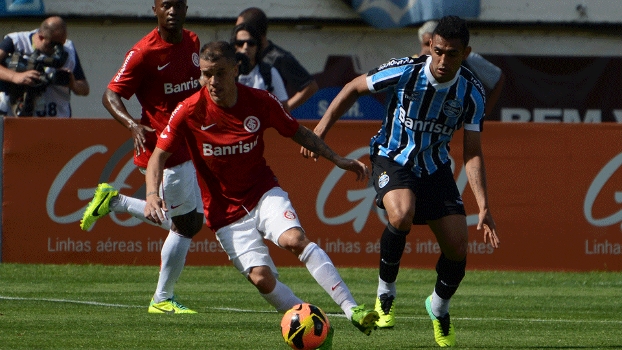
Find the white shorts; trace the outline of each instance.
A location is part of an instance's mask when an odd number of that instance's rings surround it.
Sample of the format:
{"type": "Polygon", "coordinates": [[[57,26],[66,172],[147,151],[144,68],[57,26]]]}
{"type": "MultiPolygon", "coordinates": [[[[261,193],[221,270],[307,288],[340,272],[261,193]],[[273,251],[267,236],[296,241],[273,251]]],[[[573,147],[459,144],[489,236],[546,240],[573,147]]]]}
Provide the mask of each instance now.
{"type": "Polygon", "coordinates": [[[167,216],[172,217],[186,214],[194,210],[203,214],[203,204],[200,189],[198,185],[195,168],[191,160],[173,167],[164,169],[163,174],[162,184],[159,190],[159,195],[165,202],[168,209],[167,216]]]}
{"type": "Polygon", "coordinates": [[[296,227],[301,227],[298,217],[288,197],[287,193],[279,187],[275,187],[265,193],[255,208],[247,215],[235,222],[218,230],[216,236],[221,245],[234,265],[243,275],[248,276],[251,268],[258,266],[269,266],[274,274],[278,278],[278,273],[269,253],[268,249],[263,239],[271,241],[279,247],[278,238],[287,230],[296,227]]]}

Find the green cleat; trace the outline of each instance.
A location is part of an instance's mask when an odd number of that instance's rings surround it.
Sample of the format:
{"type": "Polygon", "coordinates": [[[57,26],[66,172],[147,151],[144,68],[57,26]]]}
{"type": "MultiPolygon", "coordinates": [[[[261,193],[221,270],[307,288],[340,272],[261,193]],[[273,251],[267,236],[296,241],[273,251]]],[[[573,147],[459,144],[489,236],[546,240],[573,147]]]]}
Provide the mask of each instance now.
{"type": "Polygon", "coordinates": [[[442,317],[438,317],[434,315],[431,309],[432,295],[430,295],[425,301],[426,309],[432,321],[434,330],[434,334],[435,340],[440,347],[451,347],[455,346],[456,342],[456,338],[454,328],[452,323],[451,323],[449,314],[442,317]]]}
{"type": "Polygon", "coordinates": [[[112,198],[118,195],[118,191],[113,187],[106,183],[100,183],[94,193],[93,199],[91,201],[88,205],[84,213],[80,223],[80,228],[85,231],[89,230],[98,219],[106,215],[111,211],[109,207],[110,201],[112,198]]]}
{"type": "Polygon", "coordinates": [[[159,314],[196,314],[197,312],[188,308],[174,300],[174,298],[168,299],[158,303],[154,302],[153,297],[149,306],[148,313],[159,314]]]}
{"type": "Polygon", "coordinates": [[[372,331],[377,328],[376,323],[378,321],[379,317],[378,313],[374,310],[366,310],[364,305],[360,305],[351,309],[353,312],[351,322],[362,332],[367,335],[370,335],[372,331]]]}
{"type": "Polygon", "coordinates": [[[379,314],[379,318],[376,324],[378,328],[393,328],[395,325],[395,312],[394,301],[395,297],[387,294],[383,294],[376,298],[375,311],[379,314]]]}
{"type": "Polygon", "coordinates": [[[330,326],[329,329],[328,333],[324,341],[321,346],[316,349],[317,350],[332,350],[332,344],[334,332],[334,330],[332,326],[330,326]]]}

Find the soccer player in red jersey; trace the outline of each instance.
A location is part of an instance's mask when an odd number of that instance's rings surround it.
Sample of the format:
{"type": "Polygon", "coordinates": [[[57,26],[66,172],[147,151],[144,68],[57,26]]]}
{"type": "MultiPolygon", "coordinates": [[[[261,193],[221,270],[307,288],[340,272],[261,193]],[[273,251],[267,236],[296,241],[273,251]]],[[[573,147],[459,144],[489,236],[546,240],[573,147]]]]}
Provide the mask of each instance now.
{"type": "MultiPolygon", "coordinates": [[[[113,117],[126,128],[130,130],[134,143],[134,163],[144,172],[159,135],[167,124],[169,118],[176,105],[200,89],[199,53],[200,43],[196,34],[183,28],[187,10],[187,0],[154,0],[153,10],[158,20],[158,27],[135,44],[126,55],[123,64],[110,83],[102,99],[103,104],[113,117]],[[142,116],[138,123],[127,110],[121,98],[129,99],[132,95],[136,96],[142,107],[142,116]]],[[[166,220],[161,223],[162,228],[171,229],[161,249],[161,267],[157,288],[149,308],[149,313],[196,313],[174,300],[174,286],[182,271],[192,238],[201,229],[203,220],[202,203],[194,169],[186,147],[179,147],[164,165],[164,179],[160,187],[152,189],[146,196],[156,194],[165,198],[170,205],[166,220]]],[[[146,222],[153,223],[144,217],[145,201],[119,194],[115,187],[105,183],[99,185],[91,202],[85,212],[80,226],[87,231],[95,221],[111,212],[126,212],[146,222]]]]}
{"type": "MultiPolygon", "coordinates": [[[[264,240],[268,240],[296,255],[316,280],[341,308],[354,325],[366,334],[370,334],[378,317],[376,312],[358,305],[327,254],[317,245],[306,237],[286,192],[282,189],[264,157],[264,130],[275,127],[279,134],[315,151],[341,168],[355,173],[358,181],[368,179],[368,168],[361,162],[339,156],[309,130],[292,118],[275,96],[266,91],[250,88],[235,82],[238,71],[234,46],[223,41],[209,43],[202,48],[200,65],[204,87],[197,93],[179,104],[161,135],[148,165],[146,176],[147,192],[152,193],[161,185],[163,168],[172,154],[187,144],[195,167],[202,194],[207,226],[211,228],[236,268],[256,287],[261,295],[281,313],[302,302],[286,285],[277,280],[278,274],[264,240]]],[[[148,197],[144,215],[159,224],[170,202],[154,193],[148,197]]]]}

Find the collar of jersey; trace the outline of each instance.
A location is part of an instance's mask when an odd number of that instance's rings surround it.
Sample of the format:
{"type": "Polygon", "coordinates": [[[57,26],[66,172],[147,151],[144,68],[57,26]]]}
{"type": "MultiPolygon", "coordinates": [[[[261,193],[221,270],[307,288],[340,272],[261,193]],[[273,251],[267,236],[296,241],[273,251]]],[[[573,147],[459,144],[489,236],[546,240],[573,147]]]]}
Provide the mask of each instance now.
{"type": "Polygon", "coordinates": [[[435,79],[430,70],[430,66],[432,61],[432,57],[428,55],[424,69],[427,79],[436,90],[439,90],[447,88],[454,84],[457,80],[460,74],[461,68],[459,68],[455,75],[453,79],[449,81],[444,83],[440,83],[435,79]]]}

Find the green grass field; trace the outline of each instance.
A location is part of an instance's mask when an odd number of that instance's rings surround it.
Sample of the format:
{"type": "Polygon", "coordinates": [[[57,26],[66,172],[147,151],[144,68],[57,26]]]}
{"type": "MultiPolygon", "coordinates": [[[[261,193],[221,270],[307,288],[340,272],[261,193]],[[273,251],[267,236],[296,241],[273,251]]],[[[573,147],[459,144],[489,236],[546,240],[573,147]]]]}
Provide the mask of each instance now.
{"type": "MultiPolygon", "coordinates": [[[[0,264],[0,349],[277,349],[289,349],[280,336],[280,317],[233,267],[186,267],[176,288],[179,301],[201,313],[195,315],[153,315],[146,313],[157,279],[158,267],[150,266],[45,265],[0,264]]],[[[546,273],[469,271],[453,300],[451,312],[456,331],[459,349],[622,349],[622,273],[603,272],[581,273],[546,273]]],[[[333,350],[402,349],[420,349],[435,348],[431,324],[424,307],[424,298],[432,291],[436,273],[431,270],[402,269],[398,278],[397,325],[394,329],[377,331],[367,338],[342,317],[341,311],[315,282],[304,268],[280,268],[281,279],[303,299],[324,308],[335,328],[333,350]]],[[[358,302],[373,306],[378,272],[374,269],[341,268],[341,272],[358,302]]]]}

